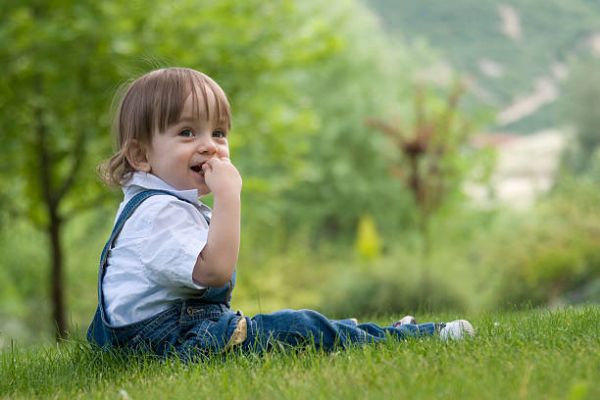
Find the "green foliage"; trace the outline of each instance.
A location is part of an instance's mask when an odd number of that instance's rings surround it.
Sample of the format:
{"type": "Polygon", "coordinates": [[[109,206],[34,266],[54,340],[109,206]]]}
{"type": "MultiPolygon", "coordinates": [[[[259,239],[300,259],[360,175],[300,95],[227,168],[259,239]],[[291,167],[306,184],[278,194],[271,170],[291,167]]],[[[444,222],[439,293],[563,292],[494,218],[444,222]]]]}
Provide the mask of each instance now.
{"type": "Polygon", "coordinates": [[[43,147],[49,154],[51,184],[60,189],[72,174],[74,181],[63,210],[64,216],[98,195],[97,182],[92,171],[99,160],[110,156],[109,119],[108,113],[111,97],[120,83],[149,68],[164,65],[182,65],[200,69],[219,81],[231,98],[235,115],[233,141],[234,158],[248,180],[250,191],[261,185],[254,181],[268,182],[269,190],[279,181],[290,178],[298,165],[299,154],[305,151],[304,136],[314,130],[315,112],[301,105],[299,71],[335,53],[339,39],[327,22],[328,15],[319,12],[316,3],[299,5],[286,1],[269,4],[258,1],[199,2],[180,0],[175,2],[155,1],[142,7],[138,3],[106,2],[43,2],[4,4],[5,18],[0,35],[5,41],[0,54],[0,60],[5,69],[0,84],[4,148],[11,150],[2,161],[3,184],[15,191],[25,184],[23,191],[30,195],[16,204],[24,205],[32,219],[41,222],[45,221],[39,175],[40,153],[33,150],[40,135],[21,135],[16,132],[36,131],[36,127],[43,123],[48,134],[43,147]]]}
{"type": "Polygon", "coordinates": [[[30,220],[41,227],[49,225],[48,203],[60,203],[61,218],[82,205],[97,198],[100,188],[94,178],[94,166],[99,160],[99,154],[108,152],[110,142],[104,138],[109,124],[106,115],[112,90],[119,78],[110,44],[110,38],[100,33],[111,29],[97,3],[87,2],[74,7],[72,2],[47,3],[33,2],[5,2],[2,9],[3,22],[0,26],[0,64],[5,69],[0,79],[0,119],[2,131],[3,158],[0,167],[2,186],[14,201],[9,204],[15,213],[27,215],[30,220]]]}
{"type": "Polygon", "coordinates": [[[366,266],[359,266],[346,265],[343,273],[329,285],[327,298],[321,306],[325,314],[341,318],[345,318],[349,316],[361,318],[368,315],[403,314],[421,314],[429,310],[463,312],[467,309],[469,300],[466,293],[457,285],[459,280],[441,276],[440,271],[436,270],[430,278],[428,284],[430,291],[428,296],[423,296],[421,277],[419,273],[420,261],[418,254],[393,255],[386,258],[377,264],[366,266]]]}
{"type": "Polygon", "coordinates": [[[490,260],[501,260],[503,273],[498,290],[498,300],[500,304],[556,304],[564,301],[589,302],[598,302],[600,298],[598,292],[589,291],[600,279],[600,232],[597,228],[600,223],[600,196],[594,183],[579,180],[562,183],[551,197],[541,203],[532,216],[513,225],[511,233],[499,238],[499,242],[490,256],[490,260]]]}
{"type": "MultiPolygon", "coordinates": [[[[49,293],[47,261],[48,254],[43,233],[31,226],[27,221],[12,219],[10,229],[0,230],[0,253],[3,257],[0,272],[0,318],[4,321],[0,325],[0,347],[6,346],[13,338],[25,343],[42,342],[51,339],[53,324],[50,318],[52,306],[48,300],[49,293]]],[[[65,270],[65,293],[68,310],[69,332],[77,334],[86,329],[97,303],[97,269],[100,252],[111,230],[112,218],[115,211],[112,207],[104,207],[93,212],[80,215],[76,223],[68,224],[65,233],[65,250],[69,256],[66,261],[65,270]]]]}
{"type": "Polygon", "coordinates": [[[380,261],[368,266],[355,260],[340,261],[339,274],[326,287],[328,295],[323,302],[326,311],[338,316],[372,314],[380,312],[409,313],[422,309],[477,311],[529,305],[550,305],[580,303],[598,303],[600,299],[600,230],[600,200],[597,180],[577,178],[563,181],[548,198],[543,199],[533,208],[525,211],[495,210],[487,211],[469,210],[455,211],[450,217],[434,219],[432,240],[435,244],[427,261],[431,284],[430,294],[424,297],[420,290],[419,268],[422,264],[419,254],[422,238],[405,233],[399,236],[393,248],[388,250],[380,261]]]}
{"type": "Polygon", "coordinates": [[[307,71],[309,78],[305,83],[304,94],[307,104],[317,117],[314,135],[307,137],[305,163],[285,192],[286,206],[282,211],[282,221],[291,233],[309,227],[313,244],[336,237],[351,241],[361,214],[370,213],[382,230],[388,230],[402,223],[406,202],[406,195],[402,193],[401,186],[395,183],[387,171],[387,160],[381,156],[382,140],[365,123],[366,118],[388,112],[398,104],[398,94],[409,86],[417,61],[411,63],[408,59],[410,51],[389,43],[366,11],[350,2],[335,4],[329,3],[325,7],[331,15],[329,22],[335,29],[341,47],[334,57],[327,58],[307,71]],[[394,216],[390,217],[390,209],[394,216]]]}
{"type": "Polygon", "coordinates": [[[413,212],[415,207],[411,194],[396,176],[394,167],[404,156],[395,145],[368,121],[376,119],[400,119],[406,129],[419,123],[413,105],[413,98],[419,97],[422,112],[427,114],[428,121],[441,132],[435,140],[438,149],[443,146],[450,154],[442,160],[447,173],[444,189],[448,192],[446,198],[460,197],[460,181],[478,166],[474,152],[465,151],[464,140],[481,121],[479,116],[467,115],[453,102],[451,111],[447,106],[445,88],[429,88],[424,94],[414,87],[419,70],[437,57],[427,48],[409,48],[391,44],[376,30],[371,20],[352,15],[345,18],[337,25],[347,48],[315,71],[310,89],[316,110],[322,123],[317,134],[310,138],[309,151],[306,156],[307,168],[301,169],[298,185],[287,190],[287,197],[290,203],[284,211],[284,222],[292,232],[308,225],[315,245],[324,239],[339,238],[348,242],[362,215],[369,213],[385,235],[414,224],[413,212]],[[371,31],[370,36],[361,35],[365,31],[371,31]]]}
{"type": "Polygon", "coordinates": [[[2,268],[0,268],[0,323],[0,347],[6,346],[11,338],[18,338],[24,342],[39,340],[46,333],[50,332],[48,318],[49,309],[47,299],[47,274],[45,270],[47,255],[44,247],[32,245],[32,243],[43,242],[42,234],[23,222],[12,222],[10,229],[0,230],[0,253],[2,257],[2,268]]]}

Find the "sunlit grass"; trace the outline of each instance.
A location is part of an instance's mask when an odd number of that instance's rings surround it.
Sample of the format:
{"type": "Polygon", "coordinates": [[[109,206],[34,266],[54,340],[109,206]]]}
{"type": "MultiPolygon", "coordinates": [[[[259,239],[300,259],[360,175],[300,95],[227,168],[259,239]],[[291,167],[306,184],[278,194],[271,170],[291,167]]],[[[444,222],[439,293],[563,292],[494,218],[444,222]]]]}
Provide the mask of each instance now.
{"type": "MultiPolygon", "coordinates": [[[[533,310],[522,312],[482,315],[473,321],[477,329],[477,337],[471,340],[448,343],[432,338],[399,342],[391,340],[383,344],[325,354],[311,349],[295,352],[273,352],[262,356],[233,354],[187,365],[175,360],[160,361],[146,356],[127,360],[123,356],[91,352],[85,343],[74,341],[56,346],[25,349],[17,345],[3,351],[0,358],[0,395],[4,398],[129,398],[133,399],[176,398],[390,398],[461,398],[568,398],[572,399],[599,398],[600,360],[600,306],[588,306],[550,311],[533,310]]],[[[426,319],[443,320],[453,316],[437,315],[426,319]]]]}

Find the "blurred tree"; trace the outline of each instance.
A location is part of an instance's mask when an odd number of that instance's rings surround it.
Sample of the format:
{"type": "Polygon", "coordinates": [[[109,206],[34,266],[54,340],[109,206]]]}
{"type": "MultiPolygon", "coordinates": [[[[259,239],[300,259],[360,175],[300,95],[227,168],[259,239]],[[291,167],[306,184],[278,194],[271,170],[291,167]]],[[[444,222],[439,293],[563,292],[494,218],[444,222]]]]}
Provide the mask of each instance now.
{"type": "Polygon", "coordinates": [[[413,49],[404,47],[400,41],[392,43],[388,40],[375,17],[358,2],[327,2],[320,14],[329,14],[329,23],[335,27],[340,49],[334,57],[330,57],[309,69],[305,85],[306,101],[316,114],[316,134],[307,139],[306,163],[297,168],[296,181],[285,190],[287,208],[281,215],[289,232],[307,231],[314,246],[323,240],[342,239],[349,243],[353,240],[361,216],[370,214],[384,235],[405,225],[410,208],[410,199],[399,183],[387,172],[388,160],[381,156],[385,141],[363,123],[369,115],[387,115],[392,108],[404,107],[411,100],[405,96],[420,66],[430,63],[434,57],[430,49],[413,49]]]}
{"type": "Polygon", "coordinates": [[[3,20],[0,26],[0,64],[4,67],[0,81],[0,114],[3,154],[1,168],[3,192],[10,197],[10,206],[13,213],[27,218],[38,227],[46,232],[50,251],[50,292],[57,337],[65,337],[67,328],[64,301],[63,278],[64,259],[62,237],[64,223],[79,211],[93,206],[105,197],[93,177],[94,151],[108,151],[108,142],[105,138],[108,125],[104,110],[110,102],[110,93],[120,77],[113,59],[116,54],[111,44],[111,37],[103,34],[111,29],[110,23],[98,2],[13,2],[2,2],[0,13],[3,20]]]}
{"type": "Polygon", "coordinates": [[[432,218],[442,209],[449,206],[462,191],[462,186],[471,169],[475,167],[465,156],[469,139],[474,131],[471,122],[458,110],[458,103],[464,92],[462,84],[457,81],[443,100],[435,96],[426,96],[422,87],[418,87],[414,95],[414,126],[407,127],[398,122],[392,123],[374,117],[366,121],[368,125],[378,130],[388,137],[390,144],[400,155],[396,164],[392,166],[392,172],[411,192],[417,211],[417,222],[418,230],[423,240],[422,280],[424,297],[428,298],[430,285],[428,261],[432,248],[431,227],[432,218]]]}
{"type": "Polygon", "coordinates": [[[245,1],[200,2],[191,0],[130,2],[77,0],[57,1],[21,1],[5,1],[0,4],[0,65],[4,66],[0,79],[0,143],[4,152],[0,162],[2,201],[16,217],[24,217],[47,233],[49,247],[52,314],[57,337],[64,337],[67,332],[63,282],[63,232],[65,223],[80,212],[103,202],[110,195],[100,185],[92,172],[100,159],[110,156],[108,107],[111,97],[121,82],[148,69],[148,64],[189,66],[204,71],[218,80],[231,97],[236,131],[233,137],[234,158],[246,176],[246,189],[251,192],[265,186],[270,191],[267,179],[281,180],[299,165],[288,160],[304,150],[299,138],[311,130],[313,112],[301,106],[300,84],[295,75],[307,65],[314,63],[335,51],[336,37],[324,18],[313,18],[316,1],[299,4],[290,0],[277,2],[245,1]],[[240,147],[244,148],[243,154],[234,153],[240,147]]]}

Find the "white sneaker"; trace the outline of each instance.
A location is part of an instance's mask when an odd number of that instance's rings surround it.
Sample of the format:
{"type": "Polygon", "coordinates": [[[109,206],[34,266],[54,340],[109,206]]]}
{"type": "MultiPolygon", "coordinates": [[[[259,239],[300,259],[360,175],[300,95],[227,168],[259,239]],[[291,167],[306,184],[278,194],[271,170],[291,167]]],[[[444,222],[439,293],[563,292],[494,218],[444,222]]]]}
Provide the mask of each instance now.
{"type": "Polygon", "coordinates": [[[417,323],[416,319],[412,316],[411,315],[407,315],[398,321],[392,324],[392,326],[397,327],[408,324],[417,324],[417,323]]]}
{"type": "Polygon", "coordinates": [[[473,337],[475,334],[474,328],[470,322],[466,320],[456,320],[454,321],[448,322],[443,326],[441,328],[439,332],[440,338],[443,340],[458,340],[463,339],[466,335],[473,337]]]}

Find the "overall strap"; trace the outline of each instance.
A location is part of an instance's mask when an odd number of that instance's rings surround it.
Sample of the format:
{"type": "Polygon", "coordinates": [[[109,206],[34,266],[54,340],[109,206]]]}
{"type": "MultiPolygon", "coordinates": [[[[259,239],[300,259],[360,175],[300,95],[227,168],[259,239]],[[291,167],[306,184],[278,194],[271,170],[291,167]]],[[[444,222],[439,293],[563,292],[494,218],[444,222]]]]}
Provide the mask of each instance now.
{"type": "Polygon", "coordinates": [[[141,203],[150,197],[156,195],[170,195],[176,197],[181,200],[188,202],[190,202],[177,196],[171,192],[164,190],[145,190],[136,194],[127,202],[114,225],[112,232],[108,240],[103,249],[101,259],[100,266],[102,267],[115,240],[121,231],[125,223],[141,203]]]}
{"type": "MultiPolygon", "coordinates": [[[[114,242],[123,228],[124,224],[139,206],[143,202],[150,197],[156,195],[169,195],[191,204],[188,200],[182,198],[171,192],[164,190],[153,189],[151,190],[145,190],[134,195],[126,204],[116,221],[111,234],[102,251],[99,268],[99,275],[98,279],[99,291],[98,289],[99,304],[102,304],[102,298],[100,289],[104,272],[104,268],[106,264],[110,250],[113,246],[114,242]]],[[[203,214],[202,214],[208,222],[210,222],[209,218],[203,214]]]]}

